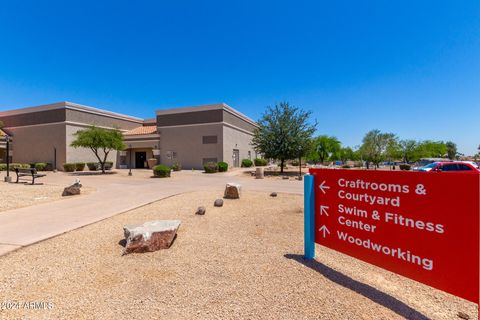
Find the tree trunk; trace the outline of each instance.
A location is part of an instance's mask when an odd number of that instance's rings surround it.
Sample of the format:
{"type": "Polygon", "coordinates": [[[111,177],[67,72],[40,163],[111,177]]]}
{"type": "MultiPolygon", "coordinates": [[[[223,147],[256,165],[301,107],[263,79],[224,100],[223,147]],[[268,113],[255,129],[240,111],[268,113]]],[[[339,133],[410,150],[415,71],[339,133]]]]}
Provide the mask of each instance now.
{"type": "Polygon", "coordinates": [[[98,154],[98,150],[96,149],[91,148],[98,160],[101,166],[102,172],[102,174],[106,173],[104,171],[104,161],[102,164],[102,160],[98,154]]]}
{"type": "Polygon", "coordinates": [[[280,173],[283,174],[284,170],[284,164],[285,160],[283,159],[281,159],[281,169],[280,173]]]}
{"type": "Polygon", "coordinates": [[[104,149],[104,157],[103,161],[100,162],[101,166],[102,174],[105,174],[105,165],[109,152],[104,149]]]}

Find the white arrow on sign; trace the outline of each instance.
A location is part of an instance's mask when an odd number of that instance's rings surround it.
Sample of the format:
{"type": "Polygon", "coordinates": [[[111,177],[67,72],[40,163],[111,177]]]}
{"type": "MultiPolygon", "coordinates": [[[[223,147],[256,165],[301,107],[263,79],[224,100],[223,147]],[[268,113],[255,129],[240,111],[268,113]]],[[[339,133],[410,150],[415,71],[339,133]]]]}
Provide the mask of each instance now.
{"type": "Polygon", "coordinates": [[[328,229],[324,224],[320,229],[319,227],[319,231],[322,231],[323,232],[323,236],[325,239],[326,235],[326,234],[330,234],[329,230],[328,229]]]}
{"type": "Polygon", "coordinates": [[[320,215],[326,214],[324,215],[329,216],[328,211],[327,213],[327,209],[329,209],[329,207],[328,206],[320,205],[320,215]]]}
{"type": "Polygon", "coordinates": [[[320,190],[325,194],[326,193],[325,189],[330,189],[330,187],[326,185],[325,186],[325,181],[323,181],[319,186],[320,190]]]}

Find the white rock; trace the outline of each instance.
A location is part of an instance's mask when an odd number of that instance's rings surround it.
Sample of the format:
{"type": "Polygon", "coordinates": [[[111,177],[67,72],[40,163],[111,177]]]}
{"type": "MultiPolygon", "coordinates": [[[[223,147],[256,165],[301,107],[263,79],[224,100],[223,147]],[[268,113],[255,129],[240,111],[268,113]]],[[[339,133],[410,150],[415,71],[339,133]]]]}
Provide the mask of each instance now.
{"type": "Polygon", "coordinates": [[[162,249],[166,249],[170,247],[174,239],[181,222],[180,220],[157,220],[155,221],[149,221],[142,224],[132,224],[124,226],[124,234],[127,242],[125,247],[124,254],[133,253],[150,252],[162,249]]]}
{"type": "Polygon", "coordinates": [[[240,197],[241,189],[241,185],[237,183],[227,183],[225,188],[224,197],[224,198],[229,199],[239,199],[240,197]]]}

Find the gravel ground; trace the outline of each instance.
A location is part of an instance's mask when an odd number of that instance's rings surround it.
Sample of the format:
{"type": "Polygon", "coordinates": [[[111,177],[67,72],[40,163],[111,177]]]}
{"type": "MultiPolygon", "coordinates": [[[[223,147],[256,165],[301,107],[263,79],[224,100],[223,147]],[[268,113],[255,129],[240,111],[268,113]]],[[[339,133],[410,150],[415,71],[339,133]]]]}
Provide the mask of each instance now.
{"type": "Polygon", "coordinates": [[[332,319],[458,319],[457,312],[464,312],[474,319],[478,317],[476,305],[348,257],[317,245],[317,261],[306,263],[302,260],[303,238],[302,196],[281,194],[275,199],[264,193],[244,193],[241,200],[226,200],[223,208],[213,208],[213,200],[221,195],[221,191],[190,193],[172,197],[16,251],[0,258],[0,301],[53,302],[53,308],[45,310],[0,310],[0,318],[57,319],[332,319]],[[176,240],[170,250],[122,256],[123,224],[141,222],[154,219],[182,219],[176,240]],[[193,214],[200,204],[206,206],[206,216],[197,216],[193,214]]]}
{"type": "MultiPolygon", "coordinates": [[[[8,183],[0,182],[0,212],[3,211],[10,210],[42,203],[63,199],[62,194],[64,186],[48,184],[35,184],[35,185],[19,183],[20,184],[12,183],[8,183]]],[[[82,190],[82,194],[87,194],[93,190],[93,188],[84,187],[82,190]]]]}

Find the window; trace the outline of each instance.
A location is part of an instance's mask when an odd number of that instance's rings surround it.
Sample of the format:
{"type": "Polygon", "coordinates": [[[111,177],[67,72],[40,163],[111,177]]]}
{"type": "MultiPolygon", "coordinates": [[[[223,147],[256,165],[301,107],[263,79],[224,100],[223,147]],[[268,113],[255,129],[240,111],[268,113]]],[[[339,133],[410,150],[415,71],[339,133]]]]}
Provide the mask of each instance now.
{"type": "Polygon", "coordinates": [[[458,170],[457,165],[458,164],[446,164],[441,167],[442,171],[456,171],[458,170]]]}
{"type": "Polygon", "coordinates": [[[173,151],[167,151],[166,153],[167,159],[176,159],[177,157],[177,152],[173,151]]]}
{"type": "Polygon", "coordinates": [[[203,136],[202,139],[202,143],[205,144],[217,144],[217,140],[218,140],[217,136],[203,136]]]}
{"type": "Polygon", "coordinates": [[[468,165],[462,164],[457,165],[459,166],[459,170],[462,171],[470,171],[472,170],[468,165]]]}
{"type": "Polygon", "coordinates": [[[248,159],[251,160],[251,151],[248,151],[248,159]]]}

